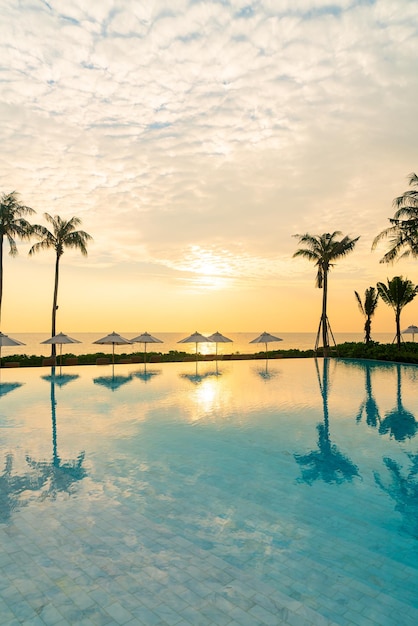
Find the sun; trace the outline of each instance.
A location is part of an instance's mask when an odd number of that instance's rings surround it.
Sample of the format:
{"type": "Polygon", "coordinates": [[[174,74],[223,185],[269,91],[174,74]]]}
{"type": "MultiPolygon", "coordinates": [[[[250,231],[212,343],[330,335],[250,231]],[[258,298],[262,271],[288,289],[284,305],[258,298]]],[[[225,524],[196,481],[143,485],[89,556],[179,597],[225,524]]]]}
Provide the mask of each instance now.
{"type": "Polygon", "coordinates": [[[232,279],[233,269],[226,254],[222,254],[222,252],[215,252],[196,246],[192,246],[189,260],[187,266],[187,270],[192,273],[191,281],[194,287],[207,290],[220,290],[229,287],[232,279]]]}

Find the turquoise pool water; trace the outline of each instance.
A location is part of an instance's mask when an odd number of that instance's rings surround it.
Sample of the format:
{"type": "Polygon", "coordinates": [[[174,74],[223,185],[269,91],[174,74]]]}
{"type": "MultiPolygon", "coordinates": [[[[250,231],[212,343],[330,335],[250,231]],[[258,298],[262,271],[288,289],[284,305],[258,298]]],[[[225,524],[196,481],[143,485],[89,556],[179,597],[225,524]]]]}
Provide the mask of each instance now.
{"type": "Polygon", "coordinates": [[[302,360],[255,361],[176,363],[148,366],[128,365],[88,367],[57,369],[0,370],[0,623],[40,625],[226,625],[231,626],[292,625],[416,625],[418,621],[418,406],[417,394],[418,370],[415,366],[312,359],[302,360]]]}

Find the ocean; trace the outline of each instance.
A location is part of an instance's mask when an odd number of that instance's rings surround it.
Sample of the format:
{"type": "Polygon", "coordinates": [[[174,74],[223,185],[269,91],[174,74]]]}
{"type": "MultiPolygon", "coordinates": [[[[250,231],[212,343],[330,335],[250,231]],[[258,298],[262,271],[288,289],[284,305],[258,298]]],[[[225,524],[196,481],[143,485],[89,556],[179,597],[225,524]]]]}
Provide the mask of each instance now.
{"type": "MultiPolygon", "coordinates": [[[[7,332],[9,336],[22,342],[26,345],[11,347],[2,347],[2,356],[17,355],[28,355],[49,356],[51,346],[40,343],[50,336],[46,333],[19,333],[7,332]]],[[[265,350],[265,344],[251,344],[250,341],[260,335],[262,331],[246,332],[225,332],[221,330],[222,334],[231,339],[233,343],[218,343],[218,354],[252,354],[265,350]]],[[[61,346],[63,354],[71,353],[76,355],[100,352],[111,353],[111,346],[94,344],[94,341],[106,335],[110,332],[70,332],[66,333],[74,339],[78,339],[81,343],[61,346]]],[[[171,350],[183,351],[189,353],[194,353],[196,349],[195,343],[178,343],[180,339],[190,336],[191,332],[166,332],[150,331],[150,334],[162,340],[162,344],[147,344],[147,351],[167,353],[171,350]]],[[[283,341],[268,344],[270,350],[281,349],[285,350],[294,349],[306,350],[315,348],[316,332],[292,333],[286,333],[271,331],[272,335],[280,337],[283,341]]],[[[364,337],[363,333],[337,333],[334,336],[336,343],[353,342],[363,341],[364,337]]],[[[115,354],[122,353],[143,352],[144,344],[137,344],[115,346],[115,354]]],[[[372,333],[372,339],[381,343],[392,343],[395,332],[391,333],[372,333]]],[[[202,354],[215,353],[215,344],[198,344],[198,351],[202,354]]],[[[124,338],[131,339],[144,331],[119,332],[124,338]]],[[[212,329],[206,333],[204,329],[199,332],[206,336],[214,332],[212,329]]],[[[59,353],[59,345],[56,352],[59,353]]]]}

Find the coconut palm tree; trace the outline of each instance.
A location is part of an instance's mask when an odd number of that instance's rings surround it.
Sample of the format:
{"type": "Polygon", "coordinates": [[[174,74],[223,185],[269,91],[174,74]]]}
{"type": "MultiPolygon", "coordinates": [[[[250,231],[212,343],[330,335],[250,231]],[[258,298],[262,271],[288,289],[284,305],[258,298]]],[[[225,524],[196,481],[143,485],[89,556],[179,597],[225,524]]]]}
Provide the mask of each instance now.
{"type": "Polygon", "coordinates": [[[323,289],[322,306],[322,312],[316,340],[315,350],[317,349],[320,335],[322,329],[322,337],[324,356],[328,356],[329,348],[329,334],[332,334],[327,315],[328,275],[331,268],[335,265],[335,261],[345,256],[354,249],[355,245],[359,238],[352,239],[346,235],[340,240],[336,239],[343,234],[339,231],[335,231],[331,234],[327,233],[320,235],[312,235],[308,234],[300,235],[294,235],[304,247],[300,248],[294,253],[293,257],[303,257],[313,262],[317,268],[316,285],[318,288],[323,289]]]}
{"type": "MultiPolygon", "coordinates": [[[[87,242],[93,238],[89,234],[84,231],[75,229],[82,223],[79,218],[73,217],[68,220],[63,219],[59,216],[52,216],[45,212],[44,216],[47,222],[52,226],[51,230],[43,226],[39,225],[33,226],[33,233],[41,239],[41,240],[32,246],[28,255],[32,255],[43,250],[53,249],[56,255],[55,268],[55,275],[53,299],[51,336],[56,336],[56,318],[59,276],[59,264],[65,248],[69,248],[78,249],[85,256],[87,256],[87,242]]],[[[51,350],[51,356],[55,358],[56,352],[56,345],[52,343],[51,350]]]]}
{"type": "Polygon", "coordinates": [[[8,241],[10,249],[9,255],[13,256],[17,256],[17,249],[15,237],[25,240],[30,238],[32,231],[32,226],[24,217],[36,213],[33,209],[19,202],[19,197],[18,192],[14,191],[7,194],[3,193],[0,198],[0,321],[1,319],[1,310],[3,290],[3,254],[4,238],[6,237],[8,241]]]}
{"type": "Polygon", "coordinates": [[[395,313],[397,346],[400,350],[401,342],[400,317],[403,309],[406,305],[414,299],[418,292],[418,286],[415,286],[409,279],[404,279],[400,276],[396,276],[390,280],[387,278],[387,284],[380,282],[377,283],[377,288],[379,295],[388,306],[392,307],[395,313]]]}
{"type": "Polygon", "coordinates": [[[380,263],[389,263],[401,258],[405,258],[411,256],[414,258],[418,257],[418,177],[414,172],[409,175],[409,185],[417,188],[408,191],[393,200],[393,205],[396,210],[393,218],[389,218],[390,226],[379,234],[374,240],[371,248],[374,249],[382,239],[389,239],[390,247],[388,251],[381,259],[380,263]]]}
{"type": "Polygon", "coordinates": [[[357,300],[359,309],[362,314],[366,319],[364,328],[365,332],[365,342],[366,344],[370,343],[371,339],[371,319],[373,316],[377,307],[379,295],[377,291],[374,287],[370,287],[365,290],[364,298],[364,302],[362,302],[361,298],[357,291],[354,292],[357,300]]]}

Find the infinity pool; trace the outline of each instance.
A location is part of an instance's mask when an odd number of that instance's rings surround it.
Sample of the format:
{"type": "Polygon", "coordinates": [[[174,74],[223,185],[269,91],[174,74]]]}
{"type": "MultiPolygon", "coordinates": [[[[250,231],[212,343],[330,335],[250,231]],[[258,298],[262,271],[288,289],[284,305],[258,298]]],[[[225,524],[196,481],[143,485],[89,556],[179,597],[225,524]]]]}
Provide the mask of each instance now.
{"type": "Polygon", "coordinates": [[[0,370],[0,623],[37,625],[254,626],[277,625],[417,625],[418,614],[418,367],[370,362],[304,359],[296,360],[177,363],[141,365],[89,366],[52,371],[45,369],[0,370]]]}

